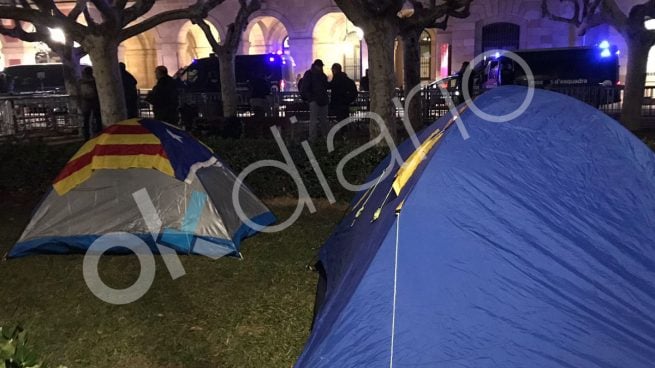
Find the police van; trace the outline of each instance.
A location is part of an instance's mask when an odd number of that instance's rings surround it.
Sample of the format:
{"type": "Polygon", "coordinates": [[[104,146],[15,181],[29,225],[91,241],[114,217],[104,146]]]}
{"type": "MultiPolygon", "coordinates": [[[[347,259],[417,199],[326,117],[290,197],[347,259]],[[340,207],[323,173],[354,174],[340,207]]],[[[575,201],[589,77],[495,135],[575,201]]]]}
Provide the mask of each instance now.
{"type": "Polygon", "coordinates": [[[6,93],[15,95],[38,94],[64,94],[66,91],[64,80],[63,66],[59,63],[50,63],[46,64],[22,65],[9,66],[4,69],[4,73],[6,77],[6,93]]]}
{"type": "MultiPolygon", "coordinates": [[[[261,54],[257,55],[236,55],[235,60],[235,75],[238,89],[242,91],[247,88],[249,81],[258,76],[263,76],[271,85],[281,91],[290,91],[295,82],[294,69],[294,61],[290,56],[277,54],[261,54]]],[[[176,77],[181,83],[185,92],[192,93],[221,93],[219,59],[212,53],[209,57],[194,60],[191,64],[179,72],[176,77]]]]}
{"type": "MultiPolygon", "coordinates": [[[[534,79],[535,87],[551,89],[574,95],[584,92],[585,96],[576,96],[596,106],[620,101],[620,91],[622,87],[619,78],[619,51],[604,41],[596,47],[585,47],[521,50],[513,52],[527,63],[534,79]]],[[[499,51],[494,57],[487,59],[480,70],[480,87],[482,91],[502,85],[528,85],[529,76],[525,70],[514,60],[504,55],[499,51]]]]}

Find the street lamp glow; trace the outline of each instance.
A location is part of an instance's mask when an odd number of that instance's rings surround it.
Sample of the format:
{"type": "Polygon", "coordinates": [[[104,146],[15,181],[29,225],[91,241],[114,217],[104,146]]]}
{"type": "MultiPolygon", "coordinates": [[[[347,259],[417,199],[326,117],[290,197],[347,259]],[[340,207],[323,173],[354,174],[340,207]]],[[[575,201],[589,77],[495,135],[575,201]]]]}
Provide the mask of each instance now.
{"type": "Polygon", "coordinates": [[[649,19],[644,22],[644,25],[647,30],[655,30],[655,19],[649,19]]]}
{"type": "Polygon", "coordinates": [[[50,36],[51,40],[58,43],[62,43],[62,44],[66,42],[66,38],[65,34],[63,30],[59,28],[49,28],[50,36]]]}

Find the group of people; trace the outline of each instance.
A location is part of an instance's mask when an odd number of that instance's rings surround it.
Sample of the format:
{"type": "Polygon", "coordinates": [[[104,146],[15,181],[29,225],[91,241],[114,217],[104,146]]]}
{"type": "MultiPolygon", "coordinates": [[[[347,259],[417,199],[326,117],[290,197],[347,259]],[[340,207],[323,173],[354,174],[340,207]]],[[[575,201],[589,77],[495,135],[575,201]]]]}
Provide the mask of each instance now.
{"type": "Polygon", "coordinates": [[[354,81],[348,77],[346,73],[342,71],[342,66],[338,63],[333,64],[331,68],[333,77],[331,81],[328,81],[328,76],[323,72],[324,64],[321,59],[316,59],[309,70],[308,69],[298,83],[298,88],[303,99],[309,103],[310,111],[309,140],[313,141],[317,138],[319,131],[328,125],[328,114],[332,115],[339,121],[343,120],[349,117],[350,113],[350,105],[356,100],[358,93],[357,87],[354,81]]]}
{"type": "MultiPolygon", "coordinates": [[[[102,122],[98,92],[93,70],[92,66],[87,66],[82,69],[80,81],[80,100],[81,104],[80,109],[82,113],[83,122],[82,129],[82,136],[87,140],[101,131],[102,127],[102,122]]],[[[122,82],[127,111],[128,118],[134,118],[138,117],[138,98],[137,81],[132,74],[127,71],[125,63],[119,63],[121,80],[122,82]]]]}
{"type": "MultiPolygon", "coordinates": [[[[178,123],[178,89],[175,80],[169,76],[166,66],[158,66],[155,70],[157,82],[153,89],[147,94],[146,101],[153,105],[154,118],[174,124],[178,123]]],[[[97,89],[92,67],[88,66],[83,69],[80,81],[81,108],[83,119],[82,134],[86,140],[99,133],[102,128],[100,106],[97,89]]],[[[125,63],[119,63],[128,119],[139,117],[139,97],[136,78],[127,71],[125,63]]]]}

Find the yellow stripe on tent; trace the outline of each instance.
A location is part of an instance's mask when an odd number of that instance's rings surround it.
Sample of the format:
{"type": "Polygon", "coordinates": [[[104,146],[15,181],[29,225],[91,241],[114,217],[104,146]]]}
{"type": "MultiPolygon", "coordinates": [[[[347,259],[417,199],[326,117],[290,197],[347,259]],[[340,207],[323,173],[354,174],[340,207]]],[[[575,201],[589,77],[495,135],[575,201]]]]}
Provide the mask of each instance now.
{"type": "Polygon", "coordinates": [[[152,168],[162,172],[167,175],[174,177],[175,175],[174,170],[171,165],[169,159],[158,155],[124,155],[119,156],[109,155],[107,156],[95,156],[93,159],[93,169],[118,169],[141,168],[152,168]]]}
{"type": "Polygon", "coordinates": [[[66,178],[57,182],[53,184],[53,187],[57,193],[61,196],[65,195],[67,193],[81,183],[87,180],[91,176],[93,169],[91,164],[89,164],[80,169],[66,178]]]}
{"type": "Polygon", "coordinates": [[[135,155],[113,156],[94,156],[90,164],[85,166],[69,176],[53,185],[56,192],[60,195],[65,194],[90,178],[94,170],[103,169],[119,169],[142,168],[155,169],[169,176],[174,177],[174,171],[168,159],[164,157],[156,155],[135,155]]]}
{"type": "Polygon", "coordinates": [[[435,145],[443,136],[443,131],[437,129],[429,138],[424,141],[422,145],[418,147],[406,161],[398,171],[392,186],[396,195],[398,196],[404,187],[411,178],[421,162],[425,159],[427,155],[435,145]]]}
{"type": "Polygon", "coordinates": [[[92,151],[95,146],[96,146],[98,139],[100,136],[94,138],[87,141],[75,154],[68,162],[71,162],[80,157],[92,151]]]}
{"type": "Polygon", "coordinates": [[[140,125],[139,120],[140,122],[140,119],[134,118],[135,119],[130,119],[122,121],[116,124],[117,125],[127,126],[131,126],[140,125]]]}
{"type": "Polygon", "coordinates": [[[158,145],[162,142],[153,134],[103,134],[96,143],[99,145],[131,145],[129,144],[137,145],[141,144],[154,145],[158,145]]]}

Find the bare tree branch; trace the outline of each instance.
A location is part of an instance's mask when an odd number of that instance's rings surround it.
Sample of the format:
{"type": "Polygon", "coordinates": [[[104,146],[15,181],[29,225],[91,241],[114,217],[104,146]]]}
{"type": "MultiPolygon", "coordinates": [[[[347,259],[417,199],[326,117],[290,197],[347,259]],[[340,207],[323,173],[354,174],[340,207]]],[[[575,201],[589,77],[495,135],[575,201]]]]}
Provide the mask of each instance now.
{"type": "Polygon", "coordinates": [[[371,15],[375,15],[376,18],[381,17],[385,18],[385,22],[394,23],[396,27],[400,19],[396,16],[403,6],[404,0],[389,0],[385,1],[365,0],[334,0],[337,5],[344,13],[351,22],[362,29],[367,33],[371,31],[365,28],[370,24],[368,21],[371,15]]]}
{"type": "Polygon", "coordinates": [[[235,50],[238,46],[242,35],[248,24],[250,15],[261,8],[261,0],[252,0],[249,2],[246,0],[239,0],[240,8],[234,22],[229,25],[225,38],[222,45],[218,42],[212,33],[208,24],[201,18],[192,19],[192,22],[198,25],[204,33],[214,52],[219,53],[228,50],[235,50]]]}
{"type": "Polygon", "coordinates": [[[422,2],[417,0],[413,0],[414,11],[411,17],[403,18],[401,22],[402,28],[435,28],[446,29],[449,17],[460,18],[467,18],[470,14],[470,7],[473,0],[447,0],[437,6],[435,1],[430,1],[430,8],[425,8],[422,2]],[[444,19],[441,21],[437,20],[444,19]]]}
{"type": "Polygon", "coordinates": [[[224,45],[232,50],[237,48],[243,33],[248,25],[249,19],[253,13],[261,8],[261,0],[251,0],[249,4],[244,0],[240,0],[241,7],[234,22],[229,26],[224,45]]]}
{"type": "Polygon", "coordinates": [[[184,9],[179,9],[162,12],[132,26],[127,27],[120,32],[120,40],[124,40],[130,38],[146,31],[162,23],[173,20],[186,19],[193,19],[206,18],[209,10],[226,0],[213,0],[205,1],[199,0],[196,4],[184,9]]]}
{"type": "Polygon", "coordinates": [[[7,27],[0,22],[0,34],[11,37],[16,38],[28,42],[38,42],[42,39],[39,34],[35,32],[26,32],[19,21],[14,21],[14,27],[10,28],[7,27]]]}
{"type": "Polygon", "coordinates": [[[100,13],[102,17],[105,22],[110,22],[114,24],[118,23],[118,12],[105,0],[90,0],[93,4],[100,13]]]}
{"type": "MultiPolygon", "coordinates": [[[[569,2],[573,4],[574,8],[573,15],[569,18],[553,14],[550,10],[548,4],[548,0],[542,0],[542,16],[548,19],[555,21],[572,24],[579,28],[581,22],[580,18],[582,17],[580,6],[579,0],[559,0],[562,2],[569,2]]],[[[584,13],[586,14],[588,1],[584,1],[585,7],[584,13]]]]}
{"type": "Polygon", "coordinates": [[[63,14],[56,5],[54,1],[52,0],[32,0],[33,2],[39,9],[47,11],[50,15],[55,16],[63,16],[63,14]]]}
{"type": "Polygon", "coordinates": [[[35,23],[39,23],[53,27],[57,26],[56,17],[46,14],[37,9],[11,6],[0,6],[0,12],[2,19],[11,19],[19,21],[23,21],[35,23]]]}
{"type": "MultiPolygon", "coordinates": [[[[542,0],[542,12],[543,16],[549,19],[574,25],[578,30],[578,35],[583,35],[590,29],[606,23],[611,26],[620,33],[624,34],[627,30],[630,19],[621,9],[615,0],[559,0],[563,2],[571,3],[574,7],[572,17],[566,17],[552,13],[548,5],[548,0],[542,0]]],[[[646,6],[654,0],[650,0],[647,4],[641,4],[646,6]]],[[[632,10],[642,5],[636,5],[632,10]]]]}
{"type": "Polygon", "coordinates": [[[90,13],[87,6],[83,10],[83,14],[85,21],[87,24],[87,26],[93,27],[97,26],[97,24],[90,13]]]}
{"type": "Polygon", "coordinates": [[[67,18],[71,20],[77,20],[77,19],[87,7],[87,1],[85,0],[76,0],[76,4],[72,10],[68,13],[67,18]]]}
{"type": "Polygon", "coordinates": [[[136,0],[133,5],[129,7],[123,11],[123,27],[134,21],[139,17],[147,13],[154,6],[155,2],[154,0],[136,0]]]}
{"type": "Polygon", "coordinates": [[[120,10],[124,10],[127,4],[128,0],[114,0],[114,5],[112,6],[116,9],[120,10]]]}
{"type": "Polygon", "coordinates": [[[20,4],[19,5],[23,7],[23,8],[30,9],[32,8],[31,4],[26,0],[18,0],[20,1],[15,1],[20,4]]]}
{"type": "Polygon", "coordinates": [[[361,1],[351,1],[354,2],[361,3],[360,7],[368,10],[372,13],[377,15],[390,14],[396,14],[402,9],[404,1],[392,0],[363,0],[361,1]]]}
{"type": "Polygon", "coordinates": [[[194,20],[193,22],[199,26],[205,35],[211,47],[214,51],[219,50],[222,48],[222,47],[212,33],[209,25],[204,19],[200,19],[198,20],[194,20]]]}

